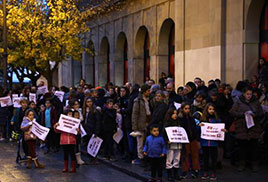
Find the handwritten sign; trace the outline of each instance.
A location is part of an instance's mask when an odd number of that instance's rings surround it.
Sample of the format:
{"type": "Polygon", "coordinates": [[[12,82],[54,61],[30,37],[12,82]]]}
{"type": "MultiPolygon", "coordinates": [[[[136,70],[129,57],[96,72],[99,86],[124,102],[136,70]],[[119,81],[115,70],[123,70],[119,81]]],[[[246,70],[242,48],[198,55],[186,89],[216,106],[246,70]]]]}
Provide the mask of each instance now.
{"type": "Polygon", "coordinates": [[[12,100],[14,108],[20,108],[21,107],[20,102],[20,98],[18,94],[12,94],[12,100]]]}
{"type": "Polygon", "coordinates": [[[189,143],[188,137],[186,132],[184,128],[180,127],[169,127],[165,128],[165,129],[168,136],[169,141],[172,143],[189,143]]]}
{"type": "Polygon", "coordinates": [[[254,120],[252,114],[253,114],[252,111],[247,111],[245,114],[245,118],[247,127],[248,129],[254,126],[255,125],[254,120]]]}
{"type": "Polygon", "coordinates": [[[64,96],[64,92],[62,91],[56,91],[54,95],[58,97],[61,102],[63,102],[64,96]]]}
{"type": "Polygon", "coordinates": [[[13,105],[12,101],[10,96],[5,96],[7,97],[1,97],[0,100],[1,107],[5,107],[13,105]]]}
{"type": "Polygon", "coordinates": [[[96,157],[96,156],[98,153],[100,148],[103,141],[101,138],[97,137],[93,134],[89,142],[87,147],[87,151],[91,156],[96,157]]]}
{"type": "Polygon", "coordinates": [[[34,93],[30,93],[29,96],[29,100],[30,102],[33,101],[36,105],[36,94],[34,93]]]}
{"type": "Polygon", "coordinates": [[[38,87],[38,93],[43,95],[48,92],[48,90],[47,86],[40,86],[42,87],[38,87]]]}
{"type": "Polygon", "coordinates": [[[48,134],[50,129],[43,126],[42,126],[35,121],[33,121],[33,123],[31,131],[34,135],[40,139],[40,140],[45,141],[46,138],[48,134]]]}
{"type": "Polygon", "coordinates": [[[58,130],[69,133],[77,135],[77,128],[79,128],[80,122],[80,120],[75,118],[71,117],[61,114],[59,121],[59,126],[57,128],[58,130]]]}
{"type": "Polygon", "coordinates": [[[221,130],[226,128],[224,123],[215,124],[211,123],[204,123],[203,122],[204,126],[201,126],[201,137],[202,139],[211,140],[215,140],[224,141],[224,139],[225,133],[221,130]]]}

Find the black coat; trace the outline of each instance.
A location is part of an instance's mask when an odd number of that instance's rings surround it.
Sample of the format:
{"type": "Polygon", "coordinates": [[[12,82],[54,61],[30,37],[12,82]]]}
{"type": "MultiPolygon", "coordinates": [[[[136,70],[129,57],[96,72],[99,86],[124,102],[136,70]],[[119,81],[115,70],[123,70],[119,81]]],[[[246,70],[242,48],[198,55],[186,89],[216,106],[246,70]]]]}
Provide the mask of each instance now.
{"type": "Polygon", "coordinates": [[[101,114],[95,109],[93,109],[93,110],[87,113],[85,117],[84,128],[88,135],[91,136],[93,134],[97,135],[98,136],[100,135],[101,129],[101,114]]]}
{"type": "Polygon", "coordinates": [[[109,109],[106,107],[104,107],[103,112],[103,120],[102,125],[103,123],[103,129],[104,133],[115,133],[117,129],[116,124],[116,110],[114,109],[109,109]]]}
{"type": "Polygon", "coordinates": [[[191,141],[199,139],[199,130],[197,128],[195,121],[193,117],[184,116],[181,118],[179,118],[179,120],[181,124],[181,125],[185,130],[188,136],[189,141],[191,142],[191,141]]]}
{"type": "Polygon", "coordinates": [[[138,90],[137,92],[133,92],[131,93],[129,98],[128,100],[128,104],[127,108],[125,112],[126,112],[126,117],[124,123],[125,123],[125,127],[127,131],[131,131],[132,129],[132,116],[134,101],[138,96],[139,94],[138,90]]]}
{"type": "Polygon", "coordinates": [[[160,129],[161,130],[163,126],[165,115],[168,109],[168,105],[163,102],[159,102],[161,103],[157,103],[153,111],[152,116],[151,122],[149,123],[148,127],[149,127],[154,124],[155,124],[159,125],[160,129]]]}

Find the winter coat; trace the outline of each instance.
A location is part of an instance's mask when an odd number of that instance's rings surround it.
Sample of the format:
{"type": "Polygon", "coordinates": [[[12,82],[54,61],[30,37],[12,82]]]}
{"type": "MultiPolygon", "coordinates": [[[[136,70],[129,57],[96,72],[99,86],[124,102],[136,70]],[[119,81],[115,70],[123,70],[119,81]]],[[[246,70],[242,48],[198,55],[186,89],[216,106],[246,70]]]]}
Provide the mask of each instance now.
{"type": "MultiPolygon", "coordinates": [[[[57,121],[58,123],[58,117],[56,109],[53,107],[51,107],[50,114],[50,120],[51,126],[52,128],[57,121]]],[[[45,111],[43,111],[42,118],[43,116],[41,123],[44,127],[45,125],[45,111]]]]}
{"type": "MultiPolygon", "coordinates": [[[[200,138],[200,142],[201,146],[214,146],[212,147],[218,146],[218,141],[212,140],[208,140],[200,138]]],[[[209,123],[221,123],[221,120],[218,119],[217,121],[213,116],[211,117],[209,117],[208,121],[202,121],[200,122],[209,123]]]]}
{"type": "Polygon", "coordinates": [[[146,131],[147,123],[147,117],[146,113],[145,102],[141,93],[134,101],[132,116],[132,129],[135,131],[146,131]]]}
{"type": "Polygon", "coordinates": [[[93,134],[97,135],[98,136],[100,135],[101,129],[101,116],[99,112],[100,111],[97,111],[94,107],[93,111],[88,111],[90,112],[86,113],[84,125],[84,128],[88,135],[91,136],[93,134]]]}
{"type": "Polygon", "coordinates": [[[264,114],[261,106],[256,98],[254,96],[247,104],[243,95],[236,100],[235,101],[230,112],[231,114],[235,119],[234,123],[235,127],[235,134],[237,139],[246,140],[254,139],[258,139],[260,136],[262,130],[259,122],[263,115],[264,114]],[[245,116],[245,112],[247,112],[248,111],[252,111],[256,116],[252,119],[254,119],[254,126],[248,129],[246,123],[245,116]]]}
{"type": "Polygon", "coordinates": [[[127,116],[126,117],[124,123],[125,123],[125,127],[127,131],[131,131],[132,129],[132,114],[133,110],[134,100],[138,97],[139,93],[138,91],[133,91],[135,92],[132,92],[130,96],[128,101],[128,105],[126,111],[127,116]]]}
{"type": "Polygon", "coordinates": [[[181,117],[183,118],[179,118],[179,121],[181,125],[185,130],[187,134],[188,138],[190,142],[194,140],[199,140],[199,132],[197,128],[196,123],[193,117],[185,116],[181,117]]]}
{"type": "Polygon", "coordinates": [[[106,133],[115,133],[117,131],[116,122],[116,110],[114,109],[109,109],[105,106],[104,105],[103,114],[103,123],[102,121],[103,127],[103,131],[106,133]]]}
{"type": "Polygon", "coordinates": [[[175,91],[173,91],[169,93],[169,102],[168,106],[171,107],[169,106],[173,105],[174,102],[181,103],[182,101],[182,100],[181,96],[177,95],[175,91]]]}
{"type": "Polygon", "coordinates": [[[31,132],[32,124],[33,124],[32,121],[31,121],[26,117],[25,116],[21,124],[21,130],[24,131],[24,137],[25,141],[28,140],[35,140],[36,138],[36,136],[31,132]]]}
{"type": "Polygon", "coordinates": [[[76,145],[76,135],[68,133],[58,130],[55,128],[54,127],[54,131],[57,133],[58,133],[62,134],[60,136],[60,145],[76,145]]]}
{"type": "Polygon", "coordinates": [[[27,108],[24,110],[21,108],[16,108],[14,117],[14,121],[16,129],[20,129],[21,128],[21,124],[25,115],[25,110],[26,112],[27,108]]]}
{"type": "Polygon", "coordinates": [[[154,124],[155,124],[159,125],[160,131],[162,131],[164,118],[165,118],[165,115],[168,109],[168,105],[163,102],[159,102],[161,103],[157,103],[154,110],[153,110],[151,122],[149,123],[149,127],[154,124]]]}
{"type": "Polygon", "coordinates": [[[166,154],[166,144],[162,136],[155,136],[151,135],[147,137],[146,140],[143,151],[147,153],[148,157],[153,158],[159,158],[161,154],[166,154]]]}

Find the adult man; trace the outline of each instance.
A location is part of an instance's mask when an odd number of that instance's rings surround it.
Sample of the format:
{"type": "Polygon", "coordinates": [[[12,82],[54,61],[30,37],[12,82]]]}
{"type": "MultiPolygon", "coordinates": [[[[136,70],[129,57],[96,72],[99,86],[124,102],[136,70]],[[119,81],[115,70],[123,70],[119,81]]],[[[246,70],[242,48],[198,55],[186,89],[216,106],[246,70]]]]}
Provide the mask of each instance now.
{"type": "Polygon", "coordinates": [[[173,104],[175,103],[173,102],[181,103],[182,101],[182,100],[181,96],[177,95],[175,91],[174,84],[175,83],[171,82],[167,84],[166,91],[168,91],[169,95],[169,107],[173,104]]]}
{"type": "Polygon", "coordinates": [[[143,155],[143,145],[145,137],[146,131],[147,126],[150,121],[151,113],[150,111],[148,98],[150,94],[150,86],[146,85],[142,85],[141,90],[139,95],[134,101],[132,116],[132,129],[134,132],[138,132],[141,134],[136,137],[137,139],[137,146],[138,158],[142,160],[144,156],[143,155]]]}

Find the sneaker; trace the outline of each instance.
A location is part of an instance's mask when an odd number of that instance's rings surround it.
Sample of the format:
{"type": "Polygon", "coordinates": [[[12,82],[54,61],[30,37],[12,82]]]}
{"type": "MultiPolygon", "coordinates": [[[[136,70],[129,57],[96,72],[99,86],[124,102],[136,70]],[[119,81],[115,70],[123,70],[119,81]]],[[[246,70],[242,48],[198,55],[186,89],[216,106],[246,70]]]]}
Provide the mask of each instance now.
{"type": "Polygon", "coordinates": [[[211,181],[216,181],[217,179],[215,174],[213,173],[212,173],[209,178],[211,181]]]}
{"type": "Polygon", "coordinates": [[[182,174],[180,176],[181,179],[186,179],[187,177],[187,172],[182,172],[182,174]]]}
{"type": "Polygon", "coordinates": [[[206,172],[204,172],[201,178],[203,180],[205,180],[209,178],[208,173],[206,172]]]}
{"type": "Polygon", "coordinates": [[[191,174],[192,178],[196,179],[196,177],[197,179],[199,175],[199,171],[197,170],[193,170],[191,174]]]}

